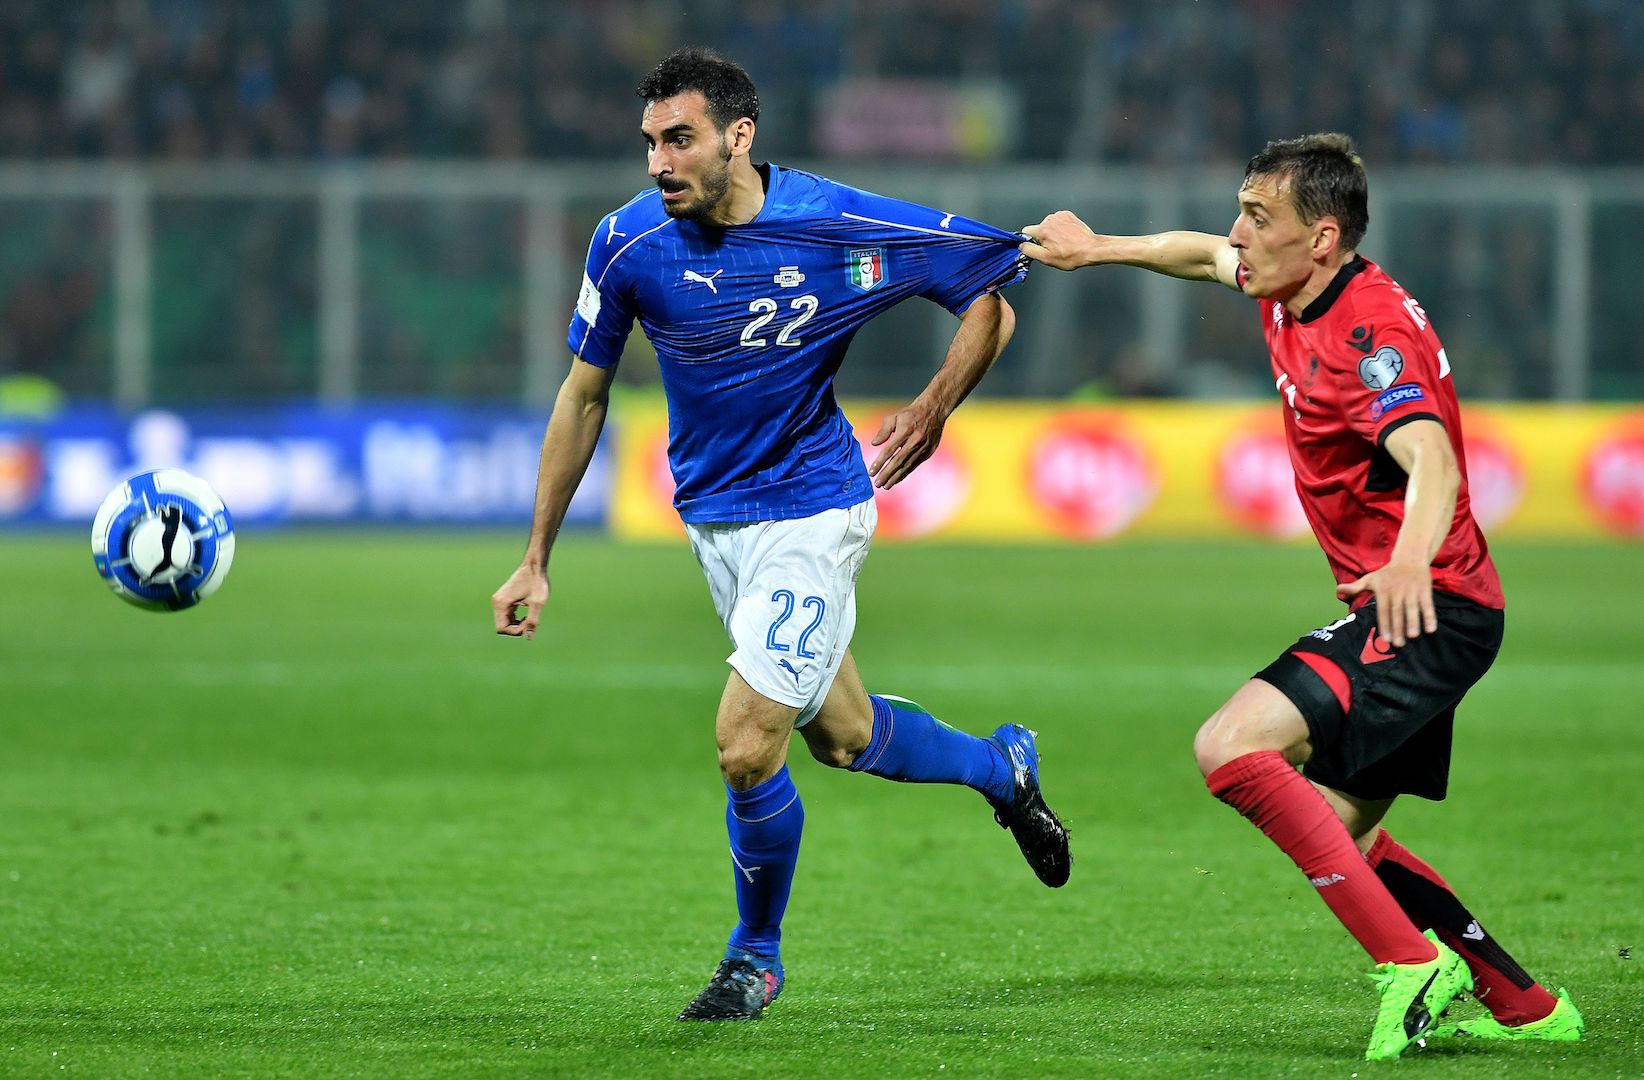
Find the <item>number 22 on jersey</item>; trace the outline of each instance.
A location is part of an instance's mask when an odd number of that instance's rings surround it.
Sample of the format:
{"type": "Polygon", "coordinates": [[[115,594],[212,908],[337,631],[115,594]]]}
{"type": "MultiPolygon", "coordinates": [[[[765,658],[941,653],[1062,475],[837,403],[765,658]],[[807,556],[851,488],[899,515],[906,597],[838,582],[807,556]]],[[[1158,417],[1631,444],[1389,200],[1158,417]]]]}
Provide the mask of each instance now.
{"type": "MultiPolygon", "coordinates": [[[[755,317],[743,327],[739,341],[743,347],[762,348],[771,343],[765,335],[767,326],[783,311],[778,301],[770,297],[761,297],[749,302],[748,309],[755,317]]],[[[775,335],[775,344],[787,347],[796,347],[802,344],[802,339],[796,336],[798,330],[815,316],[820,302],[814,294],[804,294],[788,300],[787,306],[792,314],[775,335]]]]}

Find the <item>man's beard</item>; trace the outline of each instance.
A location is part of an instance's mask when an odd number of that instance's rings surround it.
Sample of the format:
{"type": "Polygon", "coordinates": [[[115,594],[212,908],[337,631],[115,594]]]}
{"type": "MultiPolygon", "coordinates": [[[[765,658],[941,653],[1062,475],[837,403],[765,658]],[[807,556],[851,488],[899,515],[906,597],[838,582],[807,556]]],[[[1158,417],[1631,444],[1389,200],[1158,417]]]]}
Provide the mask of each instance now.
{"type": "Polygon", "coordinates": [[[664,203],[665,212],[673,219],[699,220],[705,217],[717,207],[727,194],[730,186],[730,155],[722,140],[721,165],[719,169],[704,175],[701,181],[701,197],[684,205],[664,203]]]}

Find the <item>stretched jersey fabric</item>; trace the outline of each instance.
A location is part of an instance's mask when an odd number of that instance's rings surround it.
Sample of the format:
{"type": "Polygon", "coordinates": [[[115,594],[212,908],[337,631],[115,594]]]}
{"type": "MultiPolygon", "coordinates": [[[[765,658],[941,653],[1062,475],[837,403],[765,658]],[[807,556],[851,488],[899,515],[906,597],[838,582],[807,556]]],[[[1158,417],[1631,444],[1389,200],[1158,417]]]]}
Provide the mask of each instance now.
{"type": "MultiPolygon", "coordinates": [[[[1403,521],[1407,476],[1383,445],[1391,432],[1414,419],[1436,420],[1444,426],[1463,475],[1449,532],[1432,564],[1433,586],[1499,610],[1504,604],[1499,579],[1482,532],[1471,514],[1460,413],[1444,349],[1421,307],[1377,265],[1359,256],[1342,268],[1325,291],[1296,318],[1279,301],[1258,302],[1276,384],[1284,399],[1289,452],[1303,509],[1339,583],[1352,581],[1386,564],[1403,521]]],[[[1354,606],[1370,601],[1364,594],[1354,606]]]]}
{"type": "Polygon", "coordinates": [[[1027,273],[1018,235],[936,210],[864,192],[814,175],[770,165],[760,167],[767,180],[766,201],[754,221],[726,228],[667,217],[656,189],[642,193],[603,220],[590,245],[582,289],[566,340],[576,357],[602,368],[617,364],[636,317],[656,354],[668,403],[670,464],[676,486],[674,503],[683,520],[694,523],[781,520],[852,506],[872,496],[861,450],[834,396],[832,383],[855,331],[874,316],[910,296],[923,296],[960,315],[977,296],[1020,281],[1027,273]]]}

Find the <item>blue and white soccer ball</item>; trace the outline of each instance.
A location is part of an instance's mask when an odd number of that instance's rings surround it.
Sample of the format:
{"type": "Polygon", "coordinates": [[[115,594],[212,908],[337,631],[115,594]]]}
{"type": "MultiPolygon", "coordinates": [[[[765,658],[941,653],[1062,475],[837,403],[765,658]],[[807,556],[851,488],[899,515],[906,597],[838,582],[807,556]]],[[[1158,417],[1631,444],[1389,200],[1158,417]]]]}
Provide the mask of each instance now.
{"type": "Polygon", "coordinates": [[[235,540],[231,518],[221,498],[206,481],[181,469],[167,468],[137,474],[113,489],[97,511],[92,528],[92,550],[96,569],[116,595],[133,604],[151,610],[174,611],[191,607],[212,594],[221,584],[232,564],[235,540]]]}

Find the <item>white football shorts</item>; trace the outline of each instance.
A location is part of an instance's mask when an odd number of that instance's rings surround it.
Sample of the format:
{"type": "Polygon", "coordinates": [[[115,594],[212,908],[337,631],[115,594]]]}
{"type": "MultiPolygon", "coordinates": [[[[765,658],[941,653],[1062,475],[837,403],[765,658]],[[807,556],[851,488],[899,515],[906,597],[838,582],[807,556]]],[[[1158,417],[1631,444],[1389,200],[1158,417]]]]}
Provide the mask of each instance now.
{"type": "Polygon", "coordinates": [[[847,509],[833,509],[802,519],[759,522],[685,524],[693,551],[707,580],[715,607],[736,649],[726,660],[760,695],[801,710],[795,726],[802,726],[819,711],[847,650],[856,623],[855,583],[866,557],[878,518],[872,498],[847,509]]]}

